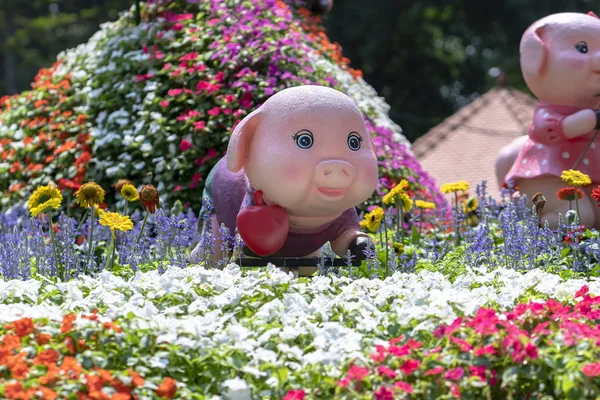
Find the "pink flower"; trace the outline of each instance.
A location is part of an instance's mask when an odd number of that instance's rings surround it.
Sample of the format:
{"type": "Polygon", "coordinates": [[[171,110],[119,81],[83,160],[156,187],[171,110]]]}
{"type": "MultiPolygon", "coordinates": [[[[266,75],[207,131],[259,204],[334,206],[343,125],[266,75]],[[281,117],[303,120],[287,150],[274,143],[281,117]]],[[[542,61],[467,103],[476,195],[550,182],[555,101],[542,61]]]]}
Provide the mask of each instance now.
{"type": "Polygon", "coordinates": [[[165,100],[162,101],[158,104],[162,107],[166,107],[165,108],[169,106],[170,102],[169,104],[169,101],[165,100]]]}
{"type": "Polygon", "coordinates": [[[164,58],[164,54],[159,50],[158,50],[154,53],[154,57],[159,60],[164,58]]]}
{"type": "Polygon", "coordinates": [[[460,399],[461,397],[458,384],[452,383],[450,389],[452,395],[460,399]]]}
{"type": "Polygon", "coordinates": [[[230,108],[226,108],[223,110],[223,114],[228,115],[232,114],[233,110],[230,108]]]}
{"type": "Polygon", "coordinates": [[[232,103],[235,99],[235,97],[233,95],[229,94],[228,93],[225,97],[225,102],[230,103],[232,103]]]}
{"type": "Polygon", "coordinates": [[[197,187],[198,185],[199,180],[202,178],[201,174],[198,172],[196,172],[193,176],[191,182],[189,186],[190,189],[193,189],[197,187]]]}
{"type": "Polygon", "coordinates": [[[424,376],[435,375],[442,374],[440,373],[444,372],[444,368],[440,366],[436,367],[435,367],[425,372],[424,376]]]}
{"type": "Polygon", "coordinates": [[[413,392],[413,388],[409,383],[402,381],[398,381],[394,383],[394,385],[395,387],[403,391],[408,393],[412,393],[413,392]]]}
{"type": "Polygon", "coordinates": [[[388,377],[389,378],[394,378],[397,374],[395,371],[390,368],[386,366],[379,366],[377,369],[380,375],[384,375],[388,377]]]}
{"type": "Polygon", "coordinates": [[[417,370],[420,364],[420,361],[416,360],[407,360],[400,368],[406,375],[410,375],[411,374],[416,370],[417,370]]]}
{"type": "Polygon", "coordinates": [[[184,139],[183,138],[179,146],[180,151],[183,152],[191,148],[192,146],[192,144],[188,141],[184,139]]]}
{"type": "Polygon", "coordinates": [[[172,64],[171,63],[167,63],[163,65],[163,69],[167,70],[171,68],[172,66],[172,64]]]}
{"type": "Polygon", "coordinates": [[[493,334],[498,332],[496,325],[499,320],[496,314],[495,310],[491,309],[484,308],[480,308],[477,313],[473,320],[468,323],[467,322],[467,326],[473,327],[476,333],[483,335],[488,335],[493,334]]]}
{"type": "Polygon", "coordinates": [[[406,344],[412,349],[418,349],[418,348],[422,347],[422,342],[416,341],[411,338],[411,339],[408,340],[406,344]]]}
{"type": "Polygon", "coordinates": [[[239,109],[235,111],[234,114],[235,117],[239,117],[244,114],[244,110],[239,109]]]}
{"type": "Polygon", "coordinates": [[[223,82],[224,75],[225,74],[221,71],[216,74],[215,79],[219,82],[223,82]]]}
{"type": "Polygon", "coordinates": [[[483,381],[487,380],[486,379],[486,367],[484,366],[469,366],[469,370],[470,370],[472,376],[478,377],[483,381]]]}
{"type": "Polygon", "coordinates": [[[441,345],[430,350],[426,353],[425,352],[425,356],[432,354],[440,353],[442,349],[441,345]]]}
{"type": "Polygon", "coordinates": [[[444,377],[447,380],[457,380],[461,379],[464,375],[464,370],[462,367],[458,367],[447,371],[444,377]]]}
{"type": "Polygon", "coordinates": [[[340,387],[344,388],[348,386],[351,382],[350,379],[346,378],[343,378],[343,379],[336,382],[336,384],[340,387]]]}
{"type": "Polygon", "coordinates": [[[410,350],[408,346],[407,345],[401,346],[403,347],[393,346],[394,345],[390,346],[389,345],[388,352],[398,357],[401,357],[409,354],[410,350]]]}
{"type": "Polygon", "coordinates": [[[144,74],[138,75],[136,77],[136,82],[140,82],[145,81],[153,77],[154,75],[150,73],[146,74],[144,74]]]}
{"type": "Polygon", "coordinates": [[[538,358],[538,354],[537,347],[531,342],[526,345],[525,351],[528,357],[532,359],[536,359],[538,358]]]}
{"type": "Polygon", "coordinates": [[[370,357],[374,362],[379,363],[383,362],[385,360],[386,356],[386,350],[384,346],[378,345],[376,347],[376,353],[371,354],[370,357]]]}
{"type": "Polygon", "coordinates": [[[600,362],[595,362],[591,364],[587,364],[582,367],[582,370],[583,374],[589,377],[595,377],[600,375],[600,362]]]}
{"type": "Polygon", "coordinates": [[[452,336],[450,338],[451,343],[452,342],[458,344],[461,351],[465,352],[469,352],[473,347],[465,340],[452,336]]]}
{"type": "Polygon", "coordinates": [[[205,121],[201,120],[202,121],[197,121],[193,123],[195,130],[203,130],[205,127],[206,126],[205,121]]]}
{"type": "Polygon", "coordinates": [[[175,23],[172,27],[172,28],[174,31],[178,31],[184,29],[184,25],[183,24],[178,22],[179,23],[175,23]]]}
{"type": "Polygon", "coordinates": [[[369,374],[369,370],[366,368],[357,366],[353,364],[352,364],[349,369],[347,375],[348,378],[352,380],[359,380],[359,381],[363,379],[369,374]]]}
{"type": "Polygon", "coordinates": [[[241,101],[240,99],[240,103],[241,107],[246,108],[250,108],[252,105],[252,93],[248,92],[245,92],[243,95],[241,101]]]}
{"type": "Polygon", "coordinates": [[[301,390],[290,390],[283,396],[282,400],[303,400],[306,394],[304,390],[300,389],[301,390]]]}
{"type": "Polygon", "coordinates": [[[489,345],[476,349],[473,353],[477,356],[481,356],[486,354],[490,354],[492,355],[496,353],[496,351],[493,345],[489,345]]]}
{"type": "Polygon", "coordinates": [[[546,321],[537,325],[533,330],[532,333],[535,335],[547,335],[552,333],[552,331],[545,328],[551,323],[550,321],[546,321]]]}
{"type": "Polygon", "coordinates": [[[176,185],[173,190],[173,192],[175,192],[179,191],[183,189],[183,186],[179,185],[176,185]]]}
{"type": "Polygon", "coordinates": [[[376,400],[394,400],[394,396],[392,391],[391,391],[385,387],[381,386],[374,394],[374,396],[376,400]]]}
{"type": "Polygon", "coordinates": [[[177,89],[171,89],[168,91],[168,95],[171,96],[177,96],[181,94],[182,94],[183,90],[179,88],[177,89]]]}
{"type": "Polygon", "coordinates": [[[583,285],[575,294],[575,298],[579,297],[583,297],[589,293],[589,289],[587,285],[583,285]]]}
{"type": "Polygon", "coordinates": [[[220,111],[220,108],[218,107],[214,107],[207,112],[207,113],[212,116],[216,116],[219,115],[220,111]]]}
{"type": "Polygon", "coordinates": [[[191,52],[182,56],[177,60],[182,61],[191,61],[195,60],[198,56],[199,54],[196,52],[191,52]]]}

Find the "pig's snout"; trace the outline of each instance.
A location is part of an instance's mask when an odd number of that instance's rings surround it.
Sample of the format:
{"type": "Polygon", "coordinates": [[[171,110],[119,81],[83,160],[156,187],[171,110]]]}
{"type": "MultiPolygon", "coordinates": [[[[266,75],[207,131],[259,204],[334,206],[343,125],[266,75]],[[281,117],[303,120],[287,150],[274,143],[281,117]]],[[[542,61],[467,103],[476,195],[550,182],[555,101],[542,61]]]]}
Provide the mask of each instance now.
{"type": "Polygon", "coordinates": [[[343,189],[349,187],[356,180],[356,171],[352,164],[341,160],[327,160],[320,163],[316,166],[314,180],[317,187],[329,189],[343,189]]]}

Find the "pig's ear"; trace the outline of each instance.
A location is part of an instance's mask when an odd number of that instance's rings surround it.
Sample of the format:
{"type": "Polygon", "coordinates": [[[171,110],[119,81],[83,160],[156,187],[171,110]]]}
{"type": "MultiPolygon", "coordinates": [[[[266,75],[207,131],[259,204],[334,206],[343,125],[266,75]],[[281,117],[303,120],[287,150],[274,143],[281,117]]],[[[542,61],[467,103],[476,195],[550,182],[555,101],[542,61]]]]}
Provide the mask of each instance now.
{"type": "Polygon", "coordinates": [[[227,150],[226,159],[228,169],[232,172],[237,172],[243,168],[248,156],[248,152],[251,141],[259,122],[261,113],[260,109],[257,109],[245,117],[235,128],[230,138],[227,150]]]}
{"type": "Polygon", "coordinates": [[[600,19],[593,11],[590,11],[586,14],[593,17],[598,18],[600,19]]]}
{"type": "Polygon", "coordinates": [[[542,35],[545,29],[544,25],[533,28],[531,28],[524,33],[520,46],[520,53],[521,67],[524,73],[532,75],[542,75],[546,63],[547,55],[547,48],[542,38],[542,35]]]}

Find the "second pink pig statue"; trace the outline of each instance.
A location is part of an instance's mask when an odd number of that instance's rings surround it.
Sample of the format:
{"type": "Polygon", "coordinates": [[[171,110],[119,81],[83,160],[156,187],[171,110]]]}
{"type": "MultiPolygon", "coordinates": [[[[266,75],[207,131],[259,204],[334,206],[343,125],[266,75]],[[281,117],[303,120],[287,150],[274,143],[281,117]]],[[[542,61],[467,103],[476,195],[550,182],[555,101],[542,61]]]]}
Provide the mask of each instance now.
{"type": "MultiPolygon", "coordinates": [[[[318,256],[323,245],[329,241],[335,253],[343,257],[349,249],[357,259],[365,259],[363,251],[372,244],[368,235],[360,231],[360,222],[355,207],[369,198],[375,190],[378,179],[377,159],[371,137],[367,130],[360,110],[348,96],[331,88],[310,85],[284,89],[274,95],[237,125],[230,139],[226,156],[217,163],[207,178],[205,196],[213,200],[214,214],[211,222],[214,235],[218,237],[218,229],[223,223],[232,233],[237,229],[246,246],[245,253],[252,256],[300,257],[318,256]]],[[[220,241],[216,241],[214,251],[221,257],[220,241]]],[[[198,245],[191,255],[192,261],[198,260],[198,245]]]]}
{"type": "Polygon", "coordinates": [[[553,226],[558,225],[558,213],[565,214],[570,203],[557,199],[556,192],[567,185],[561,178],[562,171],[572,169],[586,148],[591,146],[575,168],[591,177],[593,185],[584,189],[586,196],[579,203],[582,224],[591,228],[600,226],[600,211],[591,195],[591,189],[600,182],[600,137],[591,142],[599,126],[600,88],[600,20],[594,13],[558,13],[540,19],[527,29],[522,38],[520,46],[520,59],[522,72],[527,85],[539,101],[536,107],[528,133],[512,142],[499,153],[496,164],[498,183],[512,181],[519,187],[519,191],[530,198],[537,192],[543,193],[547,201],[541,217],[553,226]]]}

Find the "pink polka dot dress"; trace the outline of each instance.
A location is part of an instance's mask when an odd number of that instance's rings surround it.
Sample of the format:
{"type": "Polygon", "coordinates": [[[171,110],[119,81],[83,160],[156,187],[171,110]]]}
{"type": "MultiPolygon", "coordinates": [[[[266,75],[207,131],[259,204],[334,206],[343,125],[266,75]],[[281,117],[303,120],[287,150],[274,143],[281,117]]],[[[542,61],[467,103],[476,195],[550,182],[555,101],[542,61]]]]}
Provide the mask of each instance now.
{"type": "MultiPolygon", "coordinates": [[[[516,182],[520,179],[527,179],[550,175],[560,177],[563,170],[573,169],[575,163],[581,155],[595,134],[595,130],[573,139],[566,138],[562,128],[562,122],[564,118],[582,109],[576,107],[551,105],[540,102],[536,107],[533,120],[528,132],[529,137],[521,149],[516,161],[505,177],[505,182],[512,180],[516,182]]],[[[576,169],[590,176],[593,182],[600,182],[600,135],[599,135],[578,165],[576,169]]]]}

